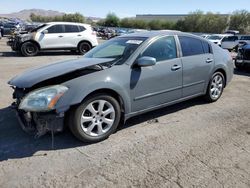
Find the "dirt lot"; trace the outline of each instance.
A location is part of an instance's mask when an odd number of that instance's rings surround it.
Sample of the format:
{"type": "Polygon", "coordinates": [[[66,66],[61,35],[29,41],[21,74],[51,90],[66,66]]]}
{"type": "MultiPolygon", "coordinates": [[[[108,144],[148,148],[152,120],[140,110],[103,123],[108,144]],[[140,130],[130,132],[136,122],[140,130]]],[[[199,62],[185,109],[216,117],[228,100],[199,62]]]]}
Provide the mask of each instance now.
{"type": "Polygon", "coordinates": [[[76,140],[68,130],[55,136],[55,149],[51,150],[51,137],[47,135],[37,140],[23,132],[19,126],[14,113],[9,107],[12,101],[11,97],[12,89],[5,83],[12,77],[30,68],[65,59],[72,59],[78,57],[65,53],[43,53],[37,57],[27,58],[17,56],[5,45],[6,39],[1,39],[0,44],[0,177],[0,187],[6,188],[11,187],[104,187],[214,187],[250,187],[250,73],[244,72],[236,72],[232,82],[225,90],[221,99],[217,103],[208,104],[199,98],[143,115],[130,120],[108,139],[100,143],[90,145],[86,145],[76,140]]]}

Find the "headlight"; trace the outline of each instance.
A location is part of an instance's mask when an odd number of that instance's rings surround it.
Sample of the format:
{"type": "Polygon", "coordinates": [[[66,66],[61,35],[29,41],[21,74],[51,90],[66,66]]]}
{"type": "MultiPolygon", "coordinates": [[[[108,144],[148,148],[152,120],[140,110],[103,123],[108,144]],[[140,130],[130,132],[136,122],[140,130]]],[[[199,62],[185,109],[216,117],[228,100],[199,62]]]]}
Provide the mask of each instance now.
{"type": "Polygon", "coordinates": [[[67,87],[60,85],[56,85],[54,86],[48,87],[41,89],[36,90],[30,93],[24,98],[19,106],[19,110],[20,109],[27,111],[39,112],[44,111],[49,111],[55,109],[55,106],[57,102],[60,98],[68,89],[67,87]]]}

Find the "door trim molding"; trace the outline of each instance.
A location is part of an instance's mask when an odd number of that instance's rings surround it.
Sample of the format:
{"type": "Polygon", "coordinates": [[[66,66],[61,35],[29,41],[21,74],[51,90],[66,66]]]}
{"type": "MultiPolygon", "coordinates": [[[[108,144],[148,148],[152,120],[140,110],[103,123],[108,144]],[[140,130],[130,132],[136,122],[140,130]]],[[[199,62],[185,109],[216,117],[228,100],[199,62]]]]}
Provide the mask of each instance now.
{"type": "Polygon", "coordinates": [[[180,89],[182,89],[182,86],[180,86],[173,88],[169,89],[156,92],[152,93],[151,93],[137,97],[134,98],[134,101],[140,100],[146,98],[158,95],[169,92],[180,89]]]}

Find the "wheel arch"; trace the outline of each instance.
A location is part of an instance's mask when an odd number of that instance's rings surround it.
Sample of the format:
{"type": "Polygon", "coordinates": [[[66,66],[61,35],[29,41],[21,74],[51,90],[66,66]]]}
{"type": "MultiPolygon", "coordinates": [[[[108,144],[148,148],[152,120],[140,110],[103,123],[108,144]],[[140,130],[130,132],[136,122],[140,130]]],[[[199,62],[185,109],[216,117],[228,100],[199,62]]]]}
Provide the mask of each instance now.
{"type": "Polygon", "coordinates": [[[93,91],[86,96],[83,100],[82,102],[87,98],[91,96],[91,95],[100,94],[106,94],[111,96],[115,98],[118,102],[121,108],[122,113],[126,112],[125,111],[125,104],[123,99],[120,94],[113,90],[111,89],[106,88],[102,89],[98,89],[94,91],[93,91]]]}
{"type": "Polygon", "coordinates": [[[223,87],[226,87],[227,83],[227,77],[226,72],[223,68],[219,67],[221,68],[217,68],[213,73],[213,74],[217,72],[219,72],[223,74],[225,81],[224,79],[225,84],[224,82],[225,86],[223,87]]]}
{"type": "Polygon", "coordinates": [[[38,48],[40,51],[41,47],[40,44],[38,42],[34,40],[29,40],[25,41],[20,44],[20,49],[21,47],[24,43],[30,42],[35,44],[35,46],[36,44],[38,48]]]}
{"type": "Polygon", "coordinates": [[[79,48],[79,45],[84,42],[88,43],[91,47],[92,48],[93,48],[92,43],[90,41],[86,40],[82,40],[78,43],[77,48],[79,48]]]}
{"type": "Polygon", "coordinates": [[[121,122],[125,122],[125,115],[129,110],[129,105],[126,101],[122,95],[113,89],[107,88],[99,88],[101,89],[96,89],[90,92],[83,97],[82,96],[82,100],[77,103],[74,104],[68,107],[70,108],[66,111],[69,112],[73,109],[74,109],[80,104],[84,102],[84,100],[85,100],[91,96],[98,94],[106,94],[115,98],[119,104],[121,108],[121,122]]]}

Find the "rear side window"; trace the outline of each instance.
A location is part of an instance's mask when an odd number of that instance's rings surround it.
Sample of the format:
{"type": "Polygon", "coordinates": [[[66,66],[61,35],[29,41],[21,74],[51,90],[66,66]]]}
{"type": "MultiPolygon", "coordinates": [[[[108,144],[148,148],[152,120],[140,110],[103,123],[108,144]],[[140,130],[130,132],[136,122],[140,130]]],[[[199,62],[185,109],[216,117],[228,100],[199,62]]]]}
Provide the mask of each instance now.
{"type": "Polygon", "coordinates": [[[155,58],[157,62],[160,61],[168,60],[170,59],[177,58],[177,56],[176,45],[175,40],[173,36],[167,36],[169,37],[164,37],[159,39],[154,42],[143,52],[142,56],[146,56],[153,57],[155,58]]]}
{"type": "Polygon", "coordinates": [[[183,56],[187,56],[198,55],[205,53],[203,51],[203,48],[202,41],[198,39],[190,37],[180,36],[179,35],[180,45],[181,43],[182,52],[183,56]]]}
{"type": "Polygon", "coordinates": [[[63,26],[65,27],[65,32],[68,33],[74,33],[79,32],[79,29],[77,25],[67,25],[63,26]]]}
{"type": "Polygon", "coordinates": [[[80,33],[81,32],[86,30],[86,28],[82,26],[81,26],[79,26],[80,33]]]}
{"type": "Polygon", "coordinates": [[[64,33],[64,26],[62,25],[56,25],[52,26],[47,29],[48,31],[48,33],[64,33]]]}
{"type": "Polygon", "coordinates": [[[202,41],[202,43],[203,49],[205,54],[212,53],[212,49],[209,43],[204,41],[202,41]]]}

